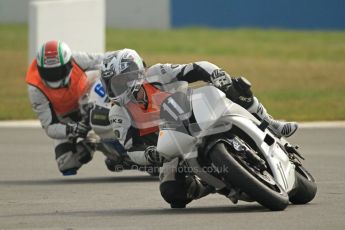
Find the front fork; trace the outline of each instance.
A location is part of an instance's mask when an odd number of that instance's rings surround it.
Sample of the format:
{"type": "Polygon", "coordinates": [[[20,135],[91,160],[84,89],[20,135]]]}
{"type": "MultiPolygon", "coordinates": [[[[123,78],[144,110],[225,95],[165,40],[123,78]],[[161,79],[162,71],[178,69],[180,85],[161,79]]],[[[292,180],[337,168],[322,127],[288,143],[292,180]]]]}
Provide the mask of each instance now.
{"type": "Polygon", "coordinates": [[[213,167],[212,163],[208,159],[208,154],[215,145],[221,142],[225,143],[233,148],[236,152],[244,157],[246,157],[251,164],[255,164],[258,169],[263,170],[267,169],[265,161],[260,158],[255,151],[250,148],[246,145],[241,140],[236,137],[230,138],[222,136],[222,139],[218,135],[214,137],[211,137],[210,141],[206,141],[207,145],[205,148],[199,148],[199,149],[184,155],[183,159],[194,174],[207,183],[215,188],[220,191],[226,188],[226,184],[218,177],[214,174],[219,173],[219,169],[213,167]],[[211,173],[207,170],[204,169],[206,164],[206,169],[212,169],[215,173],[211,173]],[[205,162],[205,165],[201,165],[200,162],[202,163],[205,162]]]}
{"type": "Polygon", "coordinates": [[[240,155],[247,158],[251,164],[255,164],[257,168],[261,170],[265,170],[266,168],[265,162],[257,154],[257,153],[236,137],[231,138],[222,136],[222,139],[218,134],[216,137],[212,137],[211,141],[206,141],[207,145],[206,148],[199,148],[199,151],[192,152],[185,155],[184,160],[187,165],[189,169],[192,169],[193,173],[209,185],[215,188],[215,192],[225,196],[231,200],[235,205],[239,200],[243,200],[249,202],[253,201],[251,198],[240,190],[235,188],[228,184],[225,184],[222,179],[221,172],[217,167],[216,169],[208,159],[208,154],[214,146],[220,142],[226,143],[229,146],[240,155]],[[209,170],[211,167],[213,173],[204,170],[205,166],[209,170]]]}

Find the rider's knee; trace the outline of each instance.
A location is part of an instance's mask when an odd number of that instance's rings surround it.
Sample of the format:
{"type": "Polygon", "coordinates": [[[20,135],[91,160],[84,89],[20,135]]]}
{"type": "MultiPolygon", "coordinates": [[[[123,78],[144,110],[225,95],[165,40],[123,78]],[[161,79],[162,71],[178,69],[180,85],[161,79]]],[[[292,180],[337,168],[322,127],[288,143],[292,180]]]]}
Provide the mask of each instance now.
{"type": "Polygon", "coordinates": [[[165,201],[169,203],[172,207],[177,208],[181,208],[185,207],[187,203],[192,202],[187,196],[187,188],[185,178],[183,171],[179,166],[179,160],[180,159],[176,158],[172,160],[163,164],[163,166],[160,170],[160,191],[161,195],[165,201]]]}
{"type": "Polygon", "coordinates": [[[253,104],[253,93],[251,90],[251,84],[247,79],[243,77],[238,77],[240,78],[233,78],[232,81],[232,86],[228,89],[227,96],[230,99],[243,107],[247,109],[248,108],[253,104]]]}
{"type": "Polygon", "coordinates": [[[60,171],[63,175],[73,175],[77,174],[77,170],[84,164],[88,163],[92,158],[93,154],[93,151],[91,147],[84,143],[79,142],[75,145],[71,143],[67,142],[68,143],[62,143],[56,146],[55,149],[55,154],[58,167],[60,171]]]}
{"type": "Polygon", "coordinates": [[[169,203],[173,208],[184,208],[188,203],[192,201],[192,199],[187,198],[187,189],[186,189],[184,181],[168,181],[161,184],[160,185],[160,191],[161,195],[165,201],[169,203]]]}

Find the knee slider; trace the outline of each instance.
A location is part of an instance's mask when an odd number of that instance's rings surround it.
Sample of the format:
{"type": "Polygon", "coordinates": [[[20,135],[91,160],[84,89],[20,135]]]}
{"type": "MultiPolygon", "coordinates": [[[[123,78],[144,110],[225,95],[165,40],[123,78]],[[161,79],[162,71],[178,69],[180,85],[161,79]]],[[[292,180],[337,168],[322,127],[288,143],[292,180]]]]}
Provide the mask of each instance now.
{"type": "Polygon", "coordinates": [[[80,167],[81,165],[74,157],[73,150],[74,152],[74,147],[72,143],[64,143],[57,145],[55,149],[55,155],[59,170],[64,175],[75,175],[80,167]]]}
{"type": "Polygon", "coordinates": [[[176,207],[182,207],[192,201],[192,200],[187,198],[187,192],[184,181],[166,181],[168,182],[164,182],[160,185],[160,189],[161,195],[165,201],[176,207]]]}

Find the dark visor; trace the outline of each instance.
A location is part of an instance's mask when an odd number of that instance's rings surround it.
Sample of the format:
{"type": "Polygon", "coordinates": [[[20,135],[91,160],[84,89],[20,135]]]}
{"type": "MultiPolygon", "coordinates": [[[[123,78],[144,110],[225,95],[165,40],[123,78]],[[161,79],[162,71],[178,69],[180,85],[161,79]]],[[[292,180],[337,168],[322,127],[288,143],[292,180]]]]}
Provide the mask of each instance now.
{"type": "Polygon", "coordinates": [[[138,80],[140,75],[144,74],[140,71],[136,70],[136,71],[129,72],[117,75],[116,77],[112,77],[110,81],[110,89],[112,96],[116,97],[120,95],[126,91],[129,88],[133,86],[133,81],[138,80]]]}
{"type": "Polygon", "coordinates": [[[50,68],[46,68],[37,66],[38,68],[39,73],[42,79],[48,82],[56,82],[62,80],[68,76],[72,68],[72,64],[73,63],[69,62],[64,65],[58,67],[50,68]]]}

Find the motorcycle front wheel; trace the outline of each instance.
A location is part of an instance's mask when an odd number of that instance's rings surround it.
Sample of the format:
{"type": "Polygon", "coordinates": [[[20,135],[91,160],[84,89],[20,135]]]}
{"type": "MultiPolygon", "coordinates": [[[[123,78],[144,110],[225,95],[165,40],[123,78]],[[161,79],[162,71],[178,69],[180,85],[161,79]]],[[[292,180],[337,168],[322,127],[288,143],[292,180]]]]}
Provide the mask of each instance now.
{"type": "Polygon", "coordinates": [[[231,187],[239,188],[253,199],[265,207],[273,211],[278,211],[283,210],[289,205],[289,198],[287,194],[268,172],[258,170],[250,166],[247,162],[232,151],[230,147],[226,146],[228,144],[220,142],[215,145],[210,151],[209,156],[212,162],[216,168],[222,171],[218,170],[224,179],[224,182],[231,187]]]}
{"type": "Polygon", "coordinates": [[[296,187],[294,192],[290,197],[289,199],[291,203],[296,204],[305,204],[309,202],[314,199],[315,196],[317,191],[317,186],[313,177],[303,166],[297,165],[299,166],[296,166],[295,174],[296,178],[296,187]]]}

